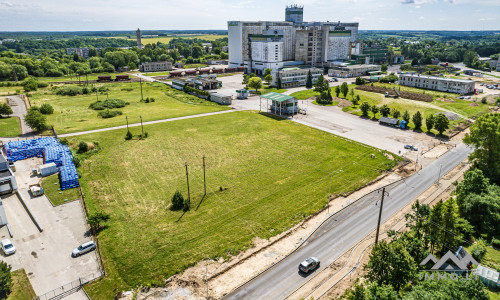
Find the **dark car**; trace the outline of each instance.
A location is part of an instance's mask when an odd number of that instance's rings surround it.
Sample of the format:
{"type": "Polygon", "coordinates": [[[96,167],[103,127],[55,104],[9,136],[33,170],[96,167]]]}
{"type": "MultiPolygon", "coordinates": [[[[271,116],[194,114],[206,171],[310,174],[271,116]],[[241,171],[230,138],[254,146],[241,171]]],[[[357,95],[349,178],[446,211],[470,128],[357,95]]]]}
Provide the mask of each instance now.
{"type": "Polygon", "coordinates": [[[405,149],[409,149],[414,151],[418,151],[418,148],[412,145],[405,145],[404,147],[405,149]]]}
{"type": "Polygon", "coordinates": [[[316,268],[319,267],[320,263],[320,261],[318,258],[314,257],[310,257],[304,261],[299,265],[299,271],[305,273],[307,273],[316,268]]]}

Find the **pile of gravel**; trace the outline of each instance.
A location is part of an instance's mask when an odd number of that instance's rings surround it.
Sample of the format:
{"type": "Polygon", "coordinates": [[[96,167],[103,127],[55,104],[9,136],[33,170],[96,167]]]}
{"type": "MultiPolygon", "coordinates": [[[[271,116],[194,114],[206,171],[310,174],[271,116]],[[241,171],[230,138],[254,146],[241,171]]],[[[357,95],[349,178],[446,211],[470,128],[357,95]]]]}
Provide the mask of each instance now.
{"type": "Polygon", "coordinates": [[[456,113],[445,111],[447,112],[441,112],[435,113],[435,117],[436,116],[441,113],[445,115],[449,120],[455,120],[459,119],[459,117],[456,113]]]}

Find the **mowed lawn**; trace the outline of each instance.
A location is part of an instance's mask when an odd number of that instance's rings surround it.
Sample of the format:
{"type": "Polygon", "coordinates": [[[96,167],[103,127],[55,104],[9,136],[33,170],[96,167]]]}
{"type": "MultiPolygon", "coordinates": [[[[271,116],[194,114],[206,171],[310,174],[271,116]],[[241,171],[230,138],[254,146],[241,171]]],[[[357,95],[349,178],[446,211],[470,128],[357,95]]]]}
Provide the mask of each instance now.
{"type": "MultiPolygon", "coordinates": [[[[45,103],[51,104],[55,111],[53,115],[47,115],[47,123],[54,126],[58,133],[68,133],[109,127],[126,124],[126,116],[129,124],[140,123],[140,115],[143,121],[149,121],[219,111],[229,109],[227,107],[186,94],[168,87],[160,83],[143,83],[143,96],[156,98],[154,103],[140,103],[141,96],[140,83],[134,83],[111,83],[98,85],[109,89],[109,99],[119,99],[131,103],[123,108],[114,109],[122,111],[123,115],[105,119],[98,117],[98,111],[90,109],[89,105],[97,100],[95,94],[71,96],[59,96],[50,87],[32,94],[31,103],[39,106],[45,103]]],[[[107,95],[98,93],[99,100],[105,100],[107,95]]]]}
{"type": "Polygon", "coordinates": [[[93,299],[111,299],[118,292],[138,285],[163,284],[165,279],[195,264],[208,256],[212,258],[223,257],[251,247],[253,237],[269,238],[287,230],[305,217],[318,211],[325,206],[331,182],[332,193],[341,194],[359,188],[394,166],[396,162],[389,159],[379,150],[286,120],[277,120],[268,116],[252,112],[235,112],[230,113],[145,126],[150,136],[144,140],[124,141],[125,130],[103,132],[70,138],[70,143],[75,146],[81,141],[98,141],[103,150],[87,158],[80,170],[82,177],[81,182],[89,209],[93,212],[102,210],[112,215],[107,227],[99,236],[107,276],[85,288],[93,299]],[[172,195],[178,189],[187,198],[185,161],[188,163],[192,209],[185,214],[169,210],[172,195]],[[204,199],[202,155],[206,155],[207,195],[204,199]],[[369,158],[375,152],[375,159],[369,158]]]}
{"type": "Polygon", "coordinates": [[[21,134],[20,121],[18,117],[14,117],[10,116],[12,117],[0,117],[0,137],[16,137],[20,135],[21,134]]]}

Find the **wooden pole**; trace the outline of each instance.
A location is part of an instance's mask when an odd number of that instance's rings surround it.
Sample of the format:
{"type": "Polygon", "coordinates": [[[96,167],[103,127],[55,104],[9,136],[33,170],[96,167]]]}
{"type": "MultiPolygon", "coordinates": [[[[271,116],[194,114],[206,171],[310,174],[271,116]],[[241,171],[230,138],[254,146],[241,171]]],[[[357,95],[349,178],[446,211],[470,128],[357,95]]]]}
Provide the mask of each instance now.
{"type": "Polygon", "coordinates": [[[186,174],[187,182],[188,194],[188,198],[190,204],[190,191],[189,184],[188,169],[188,164],[189,163],[185,162],[186,174]]]}
{"type": "Polygon", "coordinates": [[[379,232],[381,220],[382,211],[383,207],[383,202],[385,194],[385,187],[383,187],[382,191],[382,195],[380,207],[378,221],[376,233],[376,237],[375,244],[379,243],[378,242],[379,232]]]}
{"type": "Polygon", "coordinates": [[[206,167],[205,162],[205,155],[203,155],[203,165],[204,181],[204,195],[206,195],[206,178],[205,165],[206,167]]]}

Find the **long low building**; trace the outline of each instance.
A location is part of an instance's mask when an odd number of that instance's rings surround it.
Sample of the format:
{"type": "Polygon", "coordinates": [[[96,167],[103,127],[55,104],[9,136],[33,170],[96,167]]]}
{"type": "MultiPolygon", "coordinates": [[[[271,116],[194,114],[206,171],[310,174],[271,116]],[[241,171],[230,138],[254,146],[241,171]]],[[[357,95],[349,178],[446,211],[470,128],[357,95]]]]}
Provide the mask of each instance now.
{"type": "Polygon", "coordinates": [[[349,78],[367,75],[371,72],[380,72],[381,70],[381,65],[366,64],[362,64],[360,65],[356,65],[340,66],[334,69],[330,69],[328,73],[329,73],[329,76],[345,78],[349,78]]]}
{"type": "Polygon", "coordinates": [[[145,62],[139,66],[140,71],[143,72],[150,72],[167,71],[171,71],[172,69],[172,62],[170,61],[160,61],[158,62],[145,62]]]}
{"type": "Polygon", "coordinates": [[[280,70],[276,72],[272,72],[273,78],[273,85],[276,85],[278,75],[281,79],[281,86],[284,88],[302,86],[306,85],[307,77],[310,70],[311,74],[313,84],[315,84],[319,76],[323,74],[323,70],[318,68],[302,68],[297,67],[293,68],[285,68],[280,70]]]}
{"type": "Polygon", "coordinates": [[[416,74],[401,74],[399,78],[399,84],[405,86],[415,87],[440,91],[444,92],[448,92],[462,94],[466,94],[473,93],[475,88],[475,82],[471,80],[455,79],[440,77],[428,76],[424,76],[416,74]]]}

